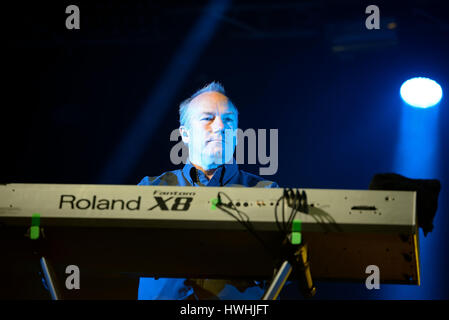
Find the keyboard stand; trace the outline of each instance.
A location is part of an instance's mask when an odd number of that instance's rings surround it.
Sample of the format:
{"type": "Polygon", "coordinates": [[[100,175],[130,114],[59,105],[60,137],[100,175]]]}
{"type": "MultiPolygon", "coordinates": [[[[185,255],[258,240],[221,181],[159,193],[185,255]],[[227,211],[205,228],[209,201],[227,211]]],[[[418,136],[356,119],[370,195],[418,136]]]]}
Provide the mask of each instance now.
{"type": "Polygon", "coordinates": [[[58,290],[57,278],[53,268],[50,262],[46,257],[46,242],[45,235],[42,228],[39,225],[39,219],[37,220],[33,220],[33,224],[37,221],[37,225],[33,225],[28,231],[26,236],[29,237],[32,244],[32,251],[33,255],[39,257],[40,265],[42,272],[43,279],[42,280],[43,284],[50,293],[52,300],[60,300],[61,298],[60,290],[58,290]]]}
{"type": "Polygon", "coordinates": [[[52,300],[60,300],[60,295],[57,289],[56,280],[55,274],[54,273],[49,262],[45,257],[41,257],[40,259],[40,263],[47,288],[49,290],[52,300]]]}
{"type": "MultiPolygon", "coordinates": [[[[301,291],[304,297],[308,298],[314,296],[316,292],[316,288],[313,284],[312,278],[311,276],[310,267],[307,255],[307,244],[298,245],[294,254],[299,279],[300,283],[301,291]]],[[[293,267],[291,263],[287,260],[282,262],[281,267],[276,271],[275,269],[275,275],[273,279],[268,288],[262,297],[262,300],[276,300],[278,297],[288,278],[293,271],[293,267]]]]}

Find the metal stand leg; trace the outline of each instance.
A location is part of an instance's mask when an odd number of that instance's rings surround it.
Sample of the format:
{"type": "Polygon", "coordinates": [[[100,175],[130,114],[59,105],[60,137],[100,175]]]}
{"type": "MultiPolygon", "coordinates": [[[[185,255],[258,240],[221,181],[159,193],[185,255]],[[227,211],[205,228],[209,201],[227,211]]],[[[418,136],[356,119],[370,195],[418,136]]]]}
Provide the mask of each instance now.
{"type": "Polygon", "coordinates": [[[59,300],[60,296],[58,292],[56,282],[56,278],[48,262],[45,257],[41,257],[40,262],[43,273],[46,283],[51,295],[52,300],[59,300]]]}
{"type": "MultiPolygon", "coordinates": [[[[299,273],[301,290],[305,298],[314,296],[316,292],[316,288],[313,284],[307,254],[307,245],[300,245],[298,249],[295,253],[295,257],[298,264],[297,270],[299,273]]],[[[263,296],[261,300],[276,300],[278,297],[281,291],[293,269],[293,268],[289,261],[287,260],[282,263],[280,269],[276,273],[273,280],[263,296]]]]}
{"type": "Polygon", "coordinates": [[[269,287],[264,294],[262,298],[262,300],[276,300],[279,295],[279,294],[288,278],[292,270],[292,266],[291,265],[288,261],[284,261],[281,267],[277,272],[274,278],[269,287]]]}

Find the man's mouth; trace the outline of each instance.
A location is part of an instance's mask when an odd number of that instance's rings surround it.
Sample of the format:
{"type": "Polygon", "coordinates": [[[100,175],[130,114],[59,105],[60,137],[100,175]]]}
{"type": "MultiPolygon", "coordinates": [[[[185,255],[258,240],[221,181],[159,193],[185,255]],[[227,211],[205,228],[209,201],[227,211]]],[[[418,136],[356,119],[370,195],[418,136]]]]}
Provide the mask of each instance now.
{"type": "Polygon", "coordinates": [[[223,139],[219,138],[212,138],[214,139],[210,139],[206,142],[223,142],[223,139]]]}

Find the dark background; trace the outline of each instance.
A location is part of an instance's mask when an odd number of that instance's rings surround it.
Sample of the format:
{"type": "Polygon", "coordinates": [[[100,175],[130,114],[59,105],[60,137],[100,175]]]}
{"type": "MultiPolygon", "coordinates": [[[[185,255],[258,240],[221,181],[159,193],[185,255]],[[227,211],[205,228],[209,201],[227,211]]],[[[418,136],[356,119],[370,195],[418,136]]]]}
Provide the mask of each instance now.
{"type": "MultiPolygon", "coordinates": [[[[448,298],[448,240],[445,231],[449,224],[447,215],[449,194],[445,187],[448,176],[448,105],[447,100],[449,77],[449,11],[442,1],[391,1],[387,2],[333,1],[175,1],[83,1],[46,3],[21,1],[19,5],[2,5],[5,37],[3,41],[2,164],[0,178],[3,183],[137,184],[144,175],[155,176],[178,167],[170,162],[169,151],[175,143],[169,140],[169,135],[178,125],[178,104],[212,80],[221,82],[240,112],[239,128],[279,129],[279,169],[274,176],[267,177],[284,187],[366,189],[374,173],[398,171],[393,162],[398,140],[402,101],[399,95],[400,84],[412,76],[428,76],[439,82],[445,95],[439,105],[439,167],[435,176],[443,185],[434,231],[421,241],[421,249],[428,252],[422,262],[422,283],[421,287],[384,285],[377,291],[368,291],[363,285],[322,283],[316,298],[356,298],[433,299],[448,298]],[[365,29],[365,7],[374,3],[380,8],[381,30],[365,29]],[[81,30],[67,30],[65,8],[71,4],[79,5],[81,15],[81,30]],[[210,4],[215,4],[217,16],[202,25],[203,35],[194,32],[196,25],[210,4]],[[184,42],[190,36],[197,40],[184,42]]],[[[245,169],[258,175],[258,165],[243,165],[245,169]]],[[[294,288],[286,288],[293,298],[296,293],[294,288]]]]}

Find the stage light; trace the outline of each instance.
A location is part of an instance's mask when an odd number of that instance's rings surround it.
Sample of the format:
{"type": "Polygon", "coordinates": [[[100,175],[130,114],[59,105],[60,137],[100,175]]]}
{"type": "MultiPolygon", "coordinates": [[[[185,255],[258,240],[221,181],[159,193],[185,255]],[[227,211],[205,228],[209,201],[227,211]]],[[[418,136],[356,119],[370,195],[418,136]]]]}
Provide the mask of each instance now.
{"type": "MultiPolygon", "coordinates": [[[[439,128],[440,122],[440,108],[434,107],[442,98],[442,88],[434,81],[427,78],[413,78],[403,83],[400,92],[402,99],[409,105],[414,107],[401,106],[400,112],[396,150],[392,172],[417,179],[430,179],[434,178],[441,179],[442,175],[442,139],[439,128]]],[[[435,219],[435,228],[440,230],[435,234],[425,237],[423,232],[419,228],[419,250],[422,286],[384,285],[382,291],[382,299],[428,299],[431,294],[440,290],[440,282],[435,279],[435,274],[440,272],[439,262],[437,258],[439,252],[444,251],[441,246],[443,240],[437,235],[442,229],[435,219]]],[[[441,211],[435,217],[441,216],[441,211]]]]}
{"type": "Polygon", "coordinates": [[[414,107],[421,108],[426,108],[431,107],[439,103],[442,97],[442,89],[440,85],[436,82],[428,78],[420,77],[415,77],[404,82],[400,89],[400,94],[403,100],[408,104],[414,107]]]}

